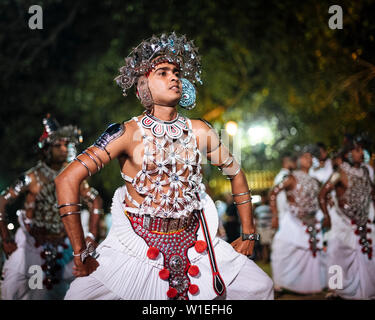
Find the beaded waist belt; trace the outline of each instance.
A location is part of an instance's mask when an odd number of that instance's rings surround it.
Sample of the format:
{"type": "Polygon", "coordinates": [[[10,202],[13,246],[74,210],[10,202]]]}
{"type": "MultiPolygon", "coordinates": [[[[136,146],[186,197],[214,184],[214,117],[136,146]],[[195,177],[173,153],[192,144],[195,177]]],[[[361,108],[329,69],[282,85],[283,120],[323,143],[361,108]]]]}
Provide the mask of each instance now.
{"type": "Polygon", "coordinates": [[[169,299],[188,299],[188,292],[191,294],[197,294],[199,290],[198,286],[190,282],[189,276],[196,277],[199,273],[199,266],[191,265],[187,253],[188,249],[194,246],[197,252],[202,253],[206,250],[207,246],[205,242],[201,240],[197,241],[197,232],[199,225],[199,221],[197,216],[194,212],[187,218],[174,219],[152,218],[149,216],[139,216],[125,212],[136,234],[143,238],[148,246],[147,257],[152,260],[156,260],[161,253],[164,258],[164,267],[159,273],[159,277],[163,280],[169,282],[169,290],[165,293],[169,299]]]}
{"type": "Polygon", "coordinates": [[[184,217],[175,219],[173,218],[167,218],[151,217],[148,215],[139,215],[131,213],[125,211],[125,213],[132,222],[151,232],[159,233],[164,234],[174,233],[182,231],[188,227],[191,223],[193,219],[194,214],[190,214],[189,217],[184,217]]]}

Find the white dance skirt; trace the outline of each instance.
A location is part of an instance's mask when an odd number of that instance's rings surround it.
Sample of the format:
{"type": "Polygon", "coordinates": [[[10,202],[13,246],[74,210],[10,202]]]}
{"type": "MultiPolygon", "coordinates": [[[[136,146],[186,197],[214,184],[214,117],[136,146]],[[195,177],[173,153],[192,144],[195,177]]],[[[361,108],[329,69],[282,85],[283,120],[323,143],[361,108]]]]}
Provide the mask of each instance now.
{"type": "MultiPolygon", "coordinates": [[[[329,233],[327,254],[328,278],[328,286],[336,292],[341,297],[345,299],[375,299],[375,260],[373,256],[371,260],[361,251],[362,247],[359,243],[359,236],[354,233],[356,226],[351,224],[351,220],[340,213],[339,209],[335,206],[330,211],[332,227],[329,233]],[[338,275],[336,266],[340,266],[342,273],[342,282],[337,277],[338,275]]],[[[367,238],[372,240],[373,247],[375,243],[375,225],[372,223],[366,226],[372,230],[367,234],[367,238]]],[[[369,217],[372,222],[374,218],[374,209],[371,204],[369,217]]]]}
{"type": "MultiPolygon", "coordinates": [[[[326,287],[326,262],[324,258],[324,254],[321,250],[317,251],[315,258],[313,255],[309,245],[309,236],[306,232],[306,227],[302,224],[301,220],[295,217],[287,210],[284,214],[279,224],[279,228],[274,237],[272,242],[271,263],[273,278],[275,286],[290,290],[299,293],[306,294],[319,292],[326,287]]],[[[322,247],[322,232],[318,232],[317,237],[318,241],[317,246],[320,250],[322,247]]],[[[316,217],[318,221],[322,218],[322,214],[319,210],[316,217]]]]}
{"type": "Polygon", "coordinates": [[[34,281],[30,278],[36,275],[35,269],[29,267],[36,266],[41,267],[45,260],[40,256],[43,249],[42,245],[36,248],[34,239],[25,229],[20,219],[20,225],[16,233],[15,240],[17,248],[4,263],[3,270],[3,281],[1,287],[1,300],[59,300],[63,299],[65,295],[70,283],[74,278],[72,271],[73,264],[73,260],[64,266],[62,276],[62,280],[57,284],[55,284],[51,290],[47,290],[43,284],[43,289],[39,289],[29,285],[29,281],[34,281]]]}
{"type": "MultiPolygon", "coordinates": [[[[65,299],[114,299],[137,300],[161,300],[168,299],[167,294],[169,287],[169,280],[162,280],[159,276],[159,271],[164,268],[163,254],[159,254],[157,260],[152,260],[147,257],[148,246],[144,240],[134,232],[129,220],[126,216],[123,201],[125,197],[125,186],[117,189],[113,198],[112,209],[112,225],[107,238],[97,247],[99,267],[90,276],[77,278],[72,282],[65,299]]],[[[231,299],[273,299],[273,284],[271,279],[252,261],[245,256],[236,252],[230,244],[216,237],[218,226],[218,217],[215,205],[210,197],[205,192],[200,195],[213,244],[218,268],[227,290],[224,298],[231,299]]],[[[202,299],[206,300],[218,298],[213,288],[213,278],[208,253],[198,253],[193,247],[188,250],[187,254],[191,264],[199,267],[199,276],[190,277],[190,282],[200,287],[198,293],[194,295],[187,293],[190,300],[202,299]]],[[[198,240],[205,240],[200,226],[198,230],[198,240]]]]}

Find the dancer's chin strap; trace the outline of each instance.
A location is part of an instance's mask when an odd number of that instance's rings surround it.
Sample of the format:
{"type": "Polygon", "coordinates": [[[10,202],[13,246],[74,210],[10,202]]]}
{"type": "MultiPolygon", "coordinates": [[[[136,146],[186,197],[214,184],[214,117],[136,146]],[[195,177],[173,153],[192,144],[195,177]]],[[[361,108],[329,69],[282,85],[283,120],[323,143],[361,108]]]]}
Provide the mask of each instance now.
{"type": "MultiPolygon", "coordinates": [[[[207,223],[205,217],[204,210],[202,209],[198,211],[198,215],[202,228],[203,234],[206,240],[209,257],[211,267],[213,276],[213,288],[217,295],[222,296],[225,292],[226,288],[223,280],[220,275],[219,270],[218,270],[215,257],[212,243],[207,223]]],[[[196,195],[200,202],[200,198],[197,192],[196,195]]]]}

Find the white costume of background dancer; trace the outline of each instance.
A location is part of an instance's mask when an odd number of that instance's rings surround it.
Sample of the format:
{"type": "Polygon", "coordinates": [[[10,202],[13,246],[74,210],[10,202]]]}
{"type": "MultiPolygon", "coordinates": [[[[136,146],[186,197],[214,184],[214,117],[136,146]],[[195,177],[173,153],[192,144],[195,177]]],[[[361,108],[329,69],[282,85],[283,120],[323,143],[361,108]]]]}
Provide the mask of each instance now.
{"type": "Polygon", "coordinates": [[[374,215],[374,207],[371,196],[372,188],[368,171],[365,164],[357,168],[345,162],[340,165],[338,172],[336,171],[322,189],[320,196],[320,201],[323,211],[329,213],[331,224],[329,243],[327,253],[327,262],[328,266],[340,266],[343,277],[338,286],[330,286],[336,294],[345,299],[375,299],[375,262],[372,256],[372,245],[375,240],[374,215]],[[336,187],[335,206],[327,212],[326,195],[336,187]],[[343,187],[343,183],[346,179],[346,187],[343,187]]]}
{"type": "Polygon", "coordinates": [[[289,209],[278,223],[279,228],[273,239],[271,255],[271,262],[273,278],[275,286],[300,293],[313,293],[320,292],[325,286],[325,268],[321,257],[322,241],[322,237],[320,221],[322,215],[319,210],[318,201],[319,183],[305,172],[298,170],[295,171],[280,184],[275,187],[271,194],[271,207],[275,216],[277,214],[275,200],[277,193],[286,189],[289,205],[289,209]],[[295,187],[291,189],[292,181],[295,181],[295,187]]]}

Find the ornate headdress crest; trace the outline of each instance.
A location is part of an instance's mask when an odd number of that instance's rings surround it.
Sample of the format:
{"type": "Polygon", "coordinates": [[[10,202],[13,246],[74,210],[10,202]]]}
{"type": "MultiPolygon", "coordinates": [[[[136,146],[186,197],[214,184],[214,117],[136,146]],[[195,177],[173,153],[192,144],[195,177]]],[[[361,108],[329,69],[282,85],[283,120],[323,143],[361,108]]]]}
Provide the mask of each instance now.
{"type": "Polygon", "coordinates": [[[178,36],[173,31],[170,35],[163,34],[159,36],[153,36],[139,44],[125,59],[125,65],[119,69],[120,75],[115,78],[118,85],[122,87],[124,96],[126,96],[126,91],[132,87],[138,81],[139,77],[143,76],[153,69],[156,65],[162,62],[169,62],[178,65],[180,69],[181,76],[187,79],[193,83],[198,83],[202,84],[201,77],[201,69],[200,58],[198,54],[198,48],[194,45],[193,41],[188,41],[185,35],[178,36]]]}
{"type": "Polygon", "coordinates": [[[71,125],[63,126],[61,127],[55,118],[51,118],[50,114],[47,115],[43,120],[44,131],[42,135],[39,139],[38,146],[41,149],[47,145],[52,143],[58,139],[65,138],[69,140],[69,142],[76,144],[83,142],[83,138],[80,129],[75,126],[71,125]]]}

